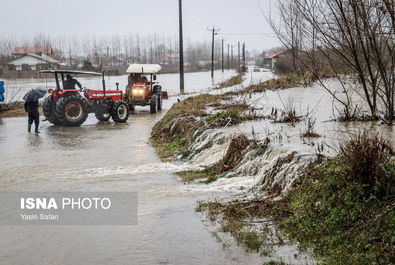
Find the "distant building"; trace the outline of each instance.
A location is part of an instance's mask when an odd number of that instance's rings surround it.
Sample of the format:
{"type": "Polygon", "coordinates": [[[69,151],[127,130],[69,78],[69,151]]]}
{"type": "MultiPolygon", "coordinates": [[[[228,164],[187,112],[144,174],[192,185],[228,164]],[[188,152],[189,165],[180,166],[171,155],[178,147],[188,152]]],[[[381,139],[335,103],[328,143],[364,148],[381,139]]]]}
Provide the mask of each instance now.
{"type": "Polygon", "coordinates": [[[164,54],[162,60],[163,64],[170,64],[170,63],[172,64],[178,62],[180,58],[179,53],[171,53],[167,54],[164,54]]]}
{"type": "Polygon", "coordinates": [[[8,64],[10,70],[31,70],[52,69],[57,69],[61,66],[62,66],[61,62],[54,59],[45,54],[26,54],[24,55],[7,63],[7,66],[8,64]]]}
{"type": "Polygon", "coordinates": [[[284,49],[286,50],[282,50],[267,56],[265,61],[266,61],[265,65],[271,65],[271,69],[274,70],[275,63],[277,62],[278,58],[287,54],[292,50],[288,49],[284,49]]]}
{"type": "Polygon", "coordinates": [[[27,54],[46,54],[50,56],[55,56],[56,54],[56,52],[49,46],[23,46],[21,47],[14,47],[14,48],[11,54],[13,56],[20,57],[18,56],[23,56],[27,54]]]}
{"type": "Polygon", "coordinates": [[[93,64],[100,65],[109,65],[111,62],[111,60],[107,54],[97,53],[93,53],[88,56],[88,60],[89,59],[91,60],[93,64]]]}

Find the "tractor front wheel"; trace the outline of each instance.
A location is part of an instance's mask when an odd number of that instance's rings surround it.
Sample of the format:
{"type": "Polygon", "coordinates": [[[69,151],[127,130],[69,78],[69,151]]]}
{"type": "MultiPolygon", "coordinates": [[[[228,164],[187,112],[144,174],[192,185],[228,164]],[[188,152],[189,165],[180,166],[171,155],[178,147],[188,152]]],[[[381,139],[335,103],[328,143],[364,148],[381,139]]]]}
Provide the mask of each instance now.
{"type": "Polygon", "coordinates": [[[98,109],[95,113],[96,118],[100,121],[107,121],[109,120],[111,116],[110,117],[110,113],[107,113],[100,109],[99,111],[98,109]]]}
{"type": "Polygon", "coordinates": [[[127,121],[129,114],[129,110],[127,105],[125,101],[121,100],[116,100],[113,105],[110,113],[113,120],[117,123],[124,123],[127,121]]]}
{"type": "Polygon", "coordinates": [[[56,105],[56,118],[64,125],[70,127],[79,126],[84,123],[87,118],[88,114],[87,108],[88,108],[86,100],[79,95],[72,94],[74,95],[68,95],[61,97],[58,101],[56,105]]]}
{"type": "Polygon", "coordinates": [[[62,123],[56,118],[55,112],[55,108],[54,99],[52,95],[49,95],[49,96],[45,98],[43,105],[43,113],[46,119],[51,123],[57,125],[62,123]]]}
{"type": "Polygon", "coordinates": [[[157,113],[157,97],[154,95],[153,95],[150,100],[150,110],[151,114],[157,113]]]}

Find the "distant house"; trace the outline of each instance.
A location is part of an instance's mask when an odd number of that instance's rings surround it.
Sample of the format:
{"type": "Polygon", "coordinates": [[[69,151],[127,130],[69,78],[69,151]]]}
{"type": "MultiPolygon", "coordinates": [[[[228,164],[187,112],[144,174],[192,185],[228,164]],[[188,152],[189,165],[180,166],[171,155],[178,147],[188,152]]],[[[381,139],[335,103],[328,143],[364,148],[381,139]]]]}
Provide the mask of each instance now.
{"type": "Polygon", "coordinates": [[[162,61],[163,61],[163,64],[167,64],[174,63],[178,62],[180,58],[179,53],[171,53],[167,54],[164,54],[162,61]]]}
{"type": "Polygon", "coordinates": [[[275,64],[280,57],[285,55],[289,53],[292,50],[290,49],[284,49],[286,50],[282,50],[267,56],[265,61],[266,61],[265,65],[271,65],[272,71],[274,68],[275,64]]]}
{"type": "Polygon", "coordinates": [[[100,65],[108,65],[110,62],[111,61],[108,55],[107,54],[97,53],[92,53],[94,54],[90,54],[88,57],[92,62],[93,64],[100,65]]]}
{"type": "Polygon", "coordinates": [[[51,69],[57,69],[61,66],[62,66],[61,62],[54,59],[45,54],[26,54],[22,56],[9,62],[8,63],[9,69],[12,70],[30,70],[51,69]]]}
{"type": "Polygon", "coordinates": [[[50,56],[53,56],[57,53],[49,46],[24,46],[20,47],[14,47],[12,52],[11,55],[16,57],[23,56],[27,54],[46,54],[50,56]]]}

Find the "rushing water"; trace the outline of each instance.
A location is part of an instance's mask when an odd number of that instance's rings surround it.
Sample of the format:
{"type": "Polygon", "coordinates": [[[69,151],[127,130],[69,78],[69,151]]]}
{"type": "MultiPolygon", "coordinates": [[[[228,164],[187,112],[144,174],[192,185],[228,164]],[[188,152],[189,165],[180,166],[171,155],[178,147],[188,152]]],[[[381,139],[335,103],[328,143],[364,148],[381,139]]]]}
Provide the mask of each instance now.
{"type": "MultiPolygon", "coordinates": [[[[164,101],[164,110],[152,116],[147,108],[138,108],[136,114],[131,116],[127,124],[99,123],[91,114],[82,127],[68,128],[42,123],[40,135],[27,135],[26,130],[26,117],[0,119],[0,191],[138,191],[138,224],[131,226],[0,226],[0,264],[260,264],[264,259],[257,254],[248,253],[234,243],[225,250],[214,238],[194,210],[197,200],[231,196],[238,192],[240,186],[252,183],[251,179],[234,178],[214,185],[184,185],[173,172],[186,169],[187,165],[183,164],[161,162],[149,142],[149,138],[152,127],[178,97],[171,97],[169,101],[164,101]]],[[[200,92],[211,86],[210,73],[186,73],[186,91],[200,92]]],[[[161,75],[158,79],[171,96],[177,94],[178,80],[177,75],[161,75]]],[[[16,89],[26,90],[31,87],[42,87],[45,81],[23,80],[10,84],[16,89]]],[[[297,253],[296,248],[286,248],[276,255],[289,260],[297,253]]],[[[109,78],[108,83],[120,82],[122,87],[126,82],[126,76],[109,78]]],[[[87,87],[99,85],[101,80],[82,79],[81,83],[88,83],[87,87]]],[[[219,82],[234,73],[223,73],[217,72],[215,82],[219,82]]]]}

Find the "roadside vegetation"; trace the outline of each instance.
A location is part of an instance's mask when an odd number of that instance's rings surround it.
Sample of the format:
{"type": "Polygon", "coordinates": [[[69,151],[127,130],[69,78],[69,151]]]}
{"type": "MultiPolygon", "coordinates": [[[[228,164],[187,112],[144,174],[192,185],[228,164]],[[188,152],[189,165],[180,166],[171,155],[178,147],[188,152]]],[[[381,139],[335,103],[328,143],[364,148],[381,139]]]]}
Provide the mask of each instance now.
{"type": "Polygon", "coordinates": [[[189,153],[189,147],[192,143],[194,139],[207,129],[212,128],[224,127],[238,124],[247,120],[253,120],[262,118],[244,102],[237,102],[232,100],[227,96],[220,94],[215,95],[209,94],[201,94],[201,95],[190,97],[173,105],[163,118],[153,127],[151,135],[151,142],[156,149],[159,156],[163,159],[168,159],[176,155],[183,157],[187,157],[189,153]]]}
{"type": "MultiPolygon", "coordinates": [[[[22,101],[14,101],[14,102],[3,104],[2,104],[0,112],[0,118],[17,117],[23,116],[27,116],[27,114],[24,108],[24,102],[22,101]]],[[[40,107],[39,110],[40,114],[42,114],[42,110],[40,107]]]]}
{"type": "Polygon", "coordinates": [[[270,196],[246,200],[241,199],[225,203],[215,202],[201,202],[196,210],[200,212],[206,212],[209,220],[220,223],[219,232],[227,232],[234,236],[238,242],[248,249],[270,255],[269,246],[286,243],[285,235],[298,242],[303,249],[312,247],[321,264],[390,264],[394,263],[395,226],[394,195],[393,182],[395,178],[395,165],[392,148],[381,138],[376,135],[370,136],[365,133],[354,137],[343,144],[337,156],[318,163],[314,163],[306,170],[291,190],[282,197],[270,196]],[[281,233],[274,234],[270,226],[271,222],[281,233]],[[266,224],[251,230],[257,223],[266,224]]]}
{"type": "Polygon", "coordinates": [[[306,71],[301,73],[292,73],[282,74],[277,78],[270,79],[261,83],[257,84],[253,84],[244,89],[248,92],[252,92],[254,93],[259,92],[263,92],[267,90],[274,90],[283,89],[301,86],[305,86],[309,85],[314,81],[315,81],[314,77],[311,72],[306,71]]]}
{"type": "Polygon", "coordinates": [[[243,82],[243,77],[245,74],[245,72],[242,72],[229,79],[224,81],[217,85],[214,89],[220,89],[224,88],[229,87],[240,84],[243,82]]]}

